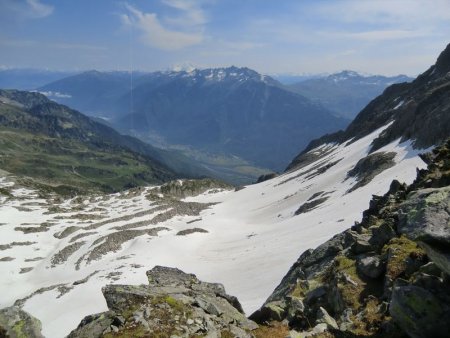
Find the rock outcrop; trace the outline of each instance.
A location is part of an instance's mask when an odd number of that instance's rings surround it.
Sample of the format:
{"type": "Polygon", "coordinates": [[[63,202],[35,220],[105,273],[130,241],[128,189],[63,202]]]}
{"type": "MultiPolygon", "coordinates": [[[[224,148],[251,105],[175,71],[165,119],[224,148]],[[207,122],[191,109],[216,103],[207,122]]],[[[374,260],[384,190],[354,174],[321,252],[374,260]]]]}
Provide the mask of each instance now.
{"type": "Polygon", "coordinates": [[[6,308],[0,310],[0,337],[17,338],[27,337],[28,338],[43,338],[43,335],[41,333],[41,325],[40,321],[18,307],[14,306],[6,308]]]}
{"type": "Polygon", "coordinates": [[[424,157],[429,166],[427,170],[420,170],[414,183],[410,187],[393,180],[389,191],[383,196],[373,196],[369,209],[364,212],[362,221],[316,248],[303,253],[261,308],[249,317],[261,324],[277,321],[288,321],[291,337],[305,337],[327,331],[326,337],[382,336],[395,337],[446,337],[450,331],[450,322],[441,318],[450,318],[450,161],[450,140],[424,157]]]}
{"type": "Polygon", "coordinates": [[[221,284],[200,282],[194,274],[187,274],[175,268],[157,266],[147,273],[149,285],[132,286],[128,285],[108,285],[102,289],[109,311],[84,318],[77,328],[68,337],[106,337],[111,336],[134,337],[253,337],[251,331],[258,328],[257,324],[246,318],[239,302],[236,298],[227,294],[221,284]]]}

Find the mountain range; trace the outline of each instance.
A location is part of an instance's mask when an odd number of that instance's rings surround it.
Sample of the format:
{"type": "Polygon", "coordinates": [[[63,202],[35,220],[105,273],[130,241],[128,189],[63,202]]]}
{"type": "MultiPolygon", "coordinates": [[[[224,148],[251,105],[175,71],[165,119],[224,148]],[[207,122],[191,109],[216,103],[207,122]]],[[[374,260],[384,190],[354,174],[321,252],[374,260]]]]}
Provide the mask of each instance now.
{"type": "Polygon", "coordinates": [[[305,155],[309,153],[311,149],[315,148],[325,143],[342,143],[350,140],[354,141],[366,136],[381,127],[388,126],[372,143],[369,151],[373,152],[398,139],[402,141],[413,140],[413,147],[423,149],[440,143],[449,136],[450,124],[450,114],[448,114],[450,107],[449,89],[450,85],[448,74],[450,70],[450,47],[448,46],[439,56],[436,63],[410,83],[395,84],[391,86],[364,108],[345,130],[325,136],[313,141],[288,165],[288,171],[304,161],[310,161],[305,155]]]}
{"type": "Polygon", "coordinates": [[[247,68],[228,67],[224,68],[173,72],[159,72],[138,76],[130,89],[130,81],[124,82],[122,74],[90,72],[63,79],[38,89],[44,92],[58,92],[71,97],[55,98],[59,101],[91,114],[107,118],[110,123],[122,132],[134,135],[153,144],[167,146],[181,145],[190,147],[200,151],[239,157],[255,165],[273,170],[281,170],[299,149],[305,146],[309,140],[325,133],[335,131],[347,125],[349,121],[335,116],[319,104],[314,104],[304,97],[287,90],[278,82],[247,68]],[[118,97],[115,101],[110,100],[111,96],[118,97]],[[117,95],[121,90],[124,95],[117,95]]]}
{"type": "Polygon", "coordinates": [[[346,70],[341,72],[322,77],[302,80],[296,83],[288,84],[287,87],[293,91],[302,95],[313,101],[319,103],[328,109],[340,116],[352,119],[373,99],[379,95],[389,86],[396,83],[411,82],[413,78],[403,75],[399,75],[390,77],[378,75],[369,75],[365,76],[353,71],[346,70]]]}
{"type": "MultiPolygon", "coordinates": [[[[450,248],[449,214],[450,192],[449,162],[450,108],[450,48],[449,44],[434,65],[410,83],[393,84],[366,106],[345,130],[328,134],[310,142],[280,175],[268,175],[258,183],[236,189],[208,179],[198,180],[179,179],[130,189],[111,194],[91,193],[66,197],[23,182],[21,173],[1,172],[0,183],[0,288],[9,291],[0,294],[0,334],[55,337],[162,336],[204,336],[257,338],[321,336],[330,337],[445,337],[448,333],[449,298],[450,248]]],[[[20,111],[6,116],[7,129],[31,127],[57,138],[60,132],[70,139],[95,140],[95,136],[76,129],[72,132],[72,121],[79,119],[94,126],[93,133],[107,127],[35,93],[4,92],[2,106],[20,111]],[[31,116],[46,116],[46,111],[53,111],[47,123],[20,123],[31,116]]],[[[186,72],[178,90],[179,96],[204,92],[204,76],[186,72]],[[194,90],[186,91],[186,82],[194,90]]],[[[278,84],[261,77],[255,82],[276,97],[278,84]]],[[[164,88],[174,85],[170,80],[160,89],[153,89],[144,95],[165,94],[164,88]]],[[[22,143],[30,147],[40,144],[33,140],[22,143]]],[[[16,146],[17,155],[24,148],[16,146]]]]}
{"type": "Polygon", "coordinates": [[[9,69],[0,69],[0,88],[8,89],[29,90],[34,90],[44,85],[75,74],[78,72],[72,71],[54,71],[42,69],[13,68],[9,69]]]}

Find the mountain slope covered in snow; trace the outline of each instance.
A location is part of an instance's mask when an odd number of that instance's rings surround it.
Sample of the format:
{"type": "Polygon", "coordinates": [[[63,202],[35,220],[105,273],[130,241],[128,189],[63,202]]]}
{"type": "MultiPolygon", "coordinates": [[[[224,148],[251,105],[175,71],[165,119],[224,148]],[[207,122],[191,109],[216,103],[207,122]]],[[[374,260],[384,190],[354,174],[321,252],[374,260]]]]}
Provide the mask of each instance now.
{"type": "Polygon", "coordinates": [[[39,198],[38,193],[16,185],[13,178],[4,178],[2,182],[2,202],[0,208],[1,217],[8,220],[0,229],[2,244],[1,259],[2,287],[12,291],[1,296],[1,306],[8,306],[15,302],[42,321],[44,334],[49,337],[59,337],[69,332],[85,315],[107,309],[99,288],[108,282],[127,283],[144,283],[145,271],[155,265],[173,266],[195,273],[203,280],[223,283],[229,293],[238,296],[248,314],[258,308],[274,288],[300,252],[317,245],[360,219],[360,211],[366,208],[372,193],[384,193],[393,178],[408,182],[413,180],[417,168],[425,165],[408,143],[394,142],[378,151],[395,154],[390,167],[376,176],[370,183],[348,193],[357,182],[355,177],[349,177],[348,173],[368,152],[372,141],[382,130],[377,131],[349,145],[327,146],[328,155],[318,162],[268,181],[247,187],[237,192],[227,190],[211,191],[192,197],[181,199],[176,189],[148,188],[118,194],[62,200],[55,197],[39,198]]]}
{"type": "MultiPolygon", "coordinates": [[[[398,124],[404,115],[418,118],[423,111],[432,119],[435,114],[449,116],[445,96],[433,96],[441,92],[432,83],[446,83],[445,51],[425,78],[431,87],[416,87],[418,81],[412,84],[409,91],[402,87],[402,97],[416,97],[414,93],[422,88],[431,88],[422,95],[443,98],[436,109],[428,109],[436,104],[434,100],[424,100],[413,110],[396,108],[391,100],[385,103],[386,110],[367,107],[358,118],[361,133],[352,132],[354,126],[339,134],[325,138],[313,144],[279,177],[235,191],[210,181],[175,181],[164,185],[138,188],[111,195],[100,194],[66,199],[22,186],[13,175],[2,172],[0,195],[0,213],[2,221],[0,229],[0,287],[10,292],[0,294],[0,307],[16,305],[41,320],[45,337],[60,337],[73,330],[84,316],[108,310],[100,288],[108,283],[121,284],[148,284],[144,273],[156,265],[175,267],[196,274],[201,280],[223,283],[228,293],[238,297],[247,315],[259,308],[278,284],[300,253],[321,243],[359,221],[373,194],[382,195],[388,190],[393,179],[407,183],[415,180],[417,168],[422,169],[427,166],[418,154],[432,144],[422,143],[421,129],[410,130],[414,123],[398,124]]],[[[436,136],[427,142],[439,142],[449,132],[438,127],[436,136]]]]}

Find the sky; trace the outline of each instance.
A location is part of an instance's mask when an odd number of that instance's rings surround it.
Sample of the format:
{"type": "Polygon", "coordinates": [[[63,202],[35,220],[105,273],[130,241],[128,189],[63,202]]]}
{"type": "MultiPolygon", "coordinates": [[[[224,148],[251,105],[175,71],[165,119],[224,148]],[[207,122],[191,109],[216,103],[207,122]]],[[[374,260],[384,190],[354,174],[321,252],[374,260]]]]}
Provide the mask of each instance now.
{"type": "Polygon", "coordinates": [[[249,67],[265,74],[302,74],[331,73],[346,69],[373,74],[394,75],[399,73],[414,76],[426,70],[450,41],[450,0],[122,0],[0,0],[0,68],[42,68],[54,70],[138,70],[147,71],[164,70],[191,65],[198,68],[221,67],[233,65],[249,67]]]}

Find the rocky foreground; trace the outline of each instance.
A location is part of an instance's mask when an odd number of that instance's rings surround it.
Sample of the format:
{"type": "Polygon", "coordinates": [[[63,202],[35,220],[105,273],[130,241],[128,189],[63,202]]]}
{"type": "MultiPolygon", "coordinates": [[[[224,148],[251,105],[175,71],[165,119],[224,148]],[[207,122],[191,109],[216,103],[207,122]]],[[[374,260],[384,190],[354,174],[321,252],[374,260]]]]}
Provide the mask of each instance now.
{"type": "MultiPolygon", "coordinates": [[[[103,287],[103,293],[110,311],[86,317],[68,337],[325,337],[448,337],[450,325],[450,296],[450,140],[422,158],[428,163],[428,170],[419,170],[416,181],[409,187],[394,180],[385,196],[373,196],[369,209],[364,212],[362,221],[334,237],[317,248],[303,253],[262,307],[247,319],[238,300],[226,293],[222,285],[202,282],[192,275],[173,268],[156,267],[146,273],[150,284],[141,286],[110,285],[103,287]]],[[[41,337],[39,322],[16,306],[0,310],[0,337],[41,337]]]]}
{"type": "Polygon", "coordinates": [[[428,164],[428,170],[420,170],[415,182],[410,187],[393,180],[389,191],[383,196],[373,196],[369,209],[364,212],[362,221],[324,243],[316,249],[304,252],[260,310],[249,317],[261,324],[280,321],[288,324],[291,337],[321,336],[332,337],[355,337],[364,336],[387,337],[448,337],[450,330],[450,321],[441,319],[450,319],[450,140],[446,144],[423,157],[428,164]]]}

